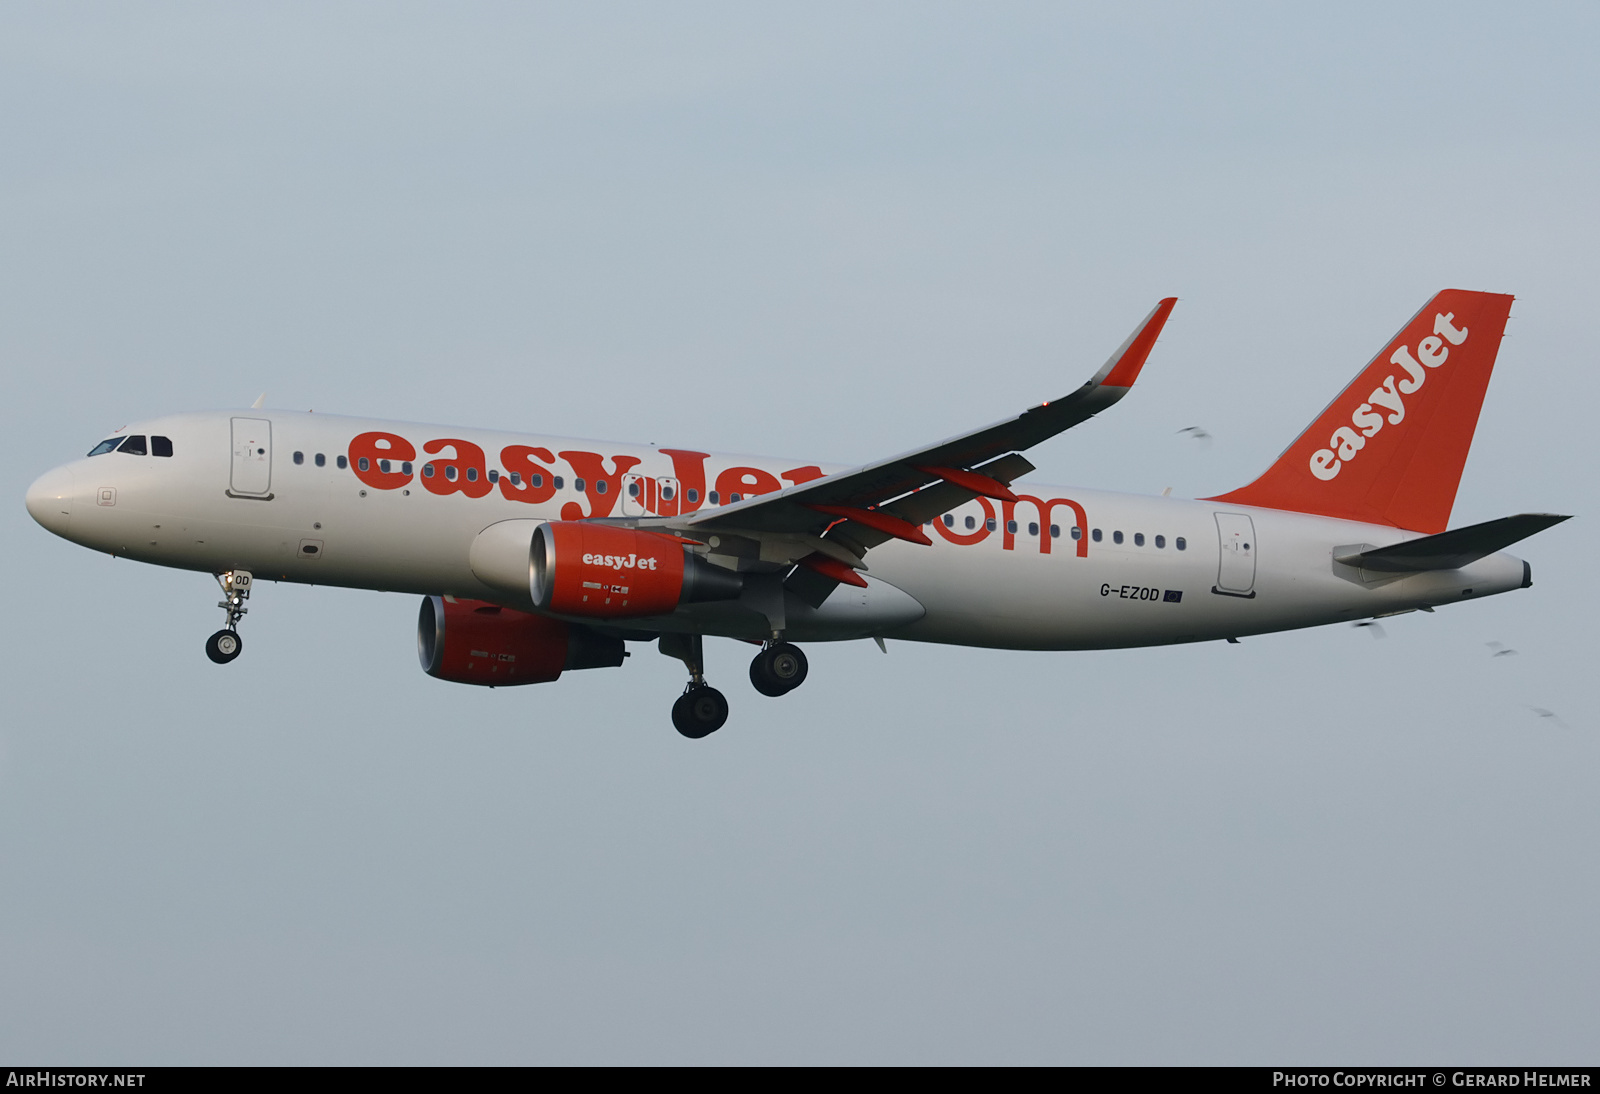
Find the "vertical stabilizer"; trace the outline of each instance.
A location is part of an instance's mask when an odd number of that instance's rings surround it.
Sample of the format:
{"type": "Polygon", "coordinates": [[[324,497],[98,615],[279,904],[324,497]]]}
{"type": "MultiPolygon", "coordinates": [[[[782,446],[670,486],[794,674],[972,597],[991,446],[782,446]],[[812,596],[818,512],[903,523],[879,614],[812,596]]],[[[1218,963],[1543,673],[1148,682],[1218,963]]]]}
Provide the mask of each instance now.
{"type": "Polygon", "coordinates": [[[1247,486],[1208,500],[1317,514],[1436,534],[1446,527],[1513,298],[1507,295],[1448,289],[1438,293],[1358,375],[1262,476],[1247,486]]]}

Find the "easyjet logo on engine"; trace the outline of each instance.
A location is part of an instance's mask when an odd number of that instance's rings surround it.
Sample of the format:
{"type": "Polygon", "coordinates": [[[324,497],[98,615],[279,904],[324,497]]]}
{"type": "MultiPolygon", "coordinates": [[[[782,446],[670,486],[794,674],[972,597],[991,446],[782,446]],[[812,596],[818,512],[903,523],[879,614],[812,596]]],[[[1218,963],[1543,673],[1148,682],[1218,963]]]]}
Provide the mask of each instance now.
{"type": "Polygon", "coordinates": [[[587,553],[582,556],[582,562],[586,565],[596,566],[618,570],[639,568],[638,569],[657,570],[660,561],[657,557],[641,557],[635,554],[624,556],[603,555],[592,553],[587,553]]]}
{"type": "Polygon", "coordinates": [[[1390,362],[1405,370],[1403,379],[1391,374],[1352,413],[1351,424],[1334,429],[1327,446],[1312,453],[1308,464],[1312,475],[1323,482],[1335,479],[1344,464],[1353,460],[1386,425],[1399,425],[1407,417],[1404,396],[1413,395],[1424,386],[1430,369],[1437,369],[1447,361],[1450,347],[1462,346],[1469,333],[1468,329],[1453,326],[1454,312],[1435,315],[1433,334],[1418,341],[1415,357],[1409,347],[1401,346],[1390,356],[1390,362]]]}

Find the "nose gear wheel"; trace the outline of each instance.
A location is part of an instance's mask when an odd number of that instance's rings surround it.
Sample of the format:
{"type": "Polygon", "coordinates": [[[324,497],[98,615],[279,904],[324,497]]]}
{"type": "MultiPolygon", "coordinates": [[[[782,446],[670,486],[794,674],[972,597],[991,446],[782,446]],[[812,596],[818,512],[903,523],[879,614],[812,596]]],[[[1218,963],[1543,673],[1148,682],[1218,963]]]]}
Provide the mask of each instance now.
{"type": "Polygon", "coordinates": [[[236,658],[242,650],[242,640],[236,631],[224,629],[213,634],[206,642],[206,653],[209,659],[218,664],[227,664],[236,658]]]}

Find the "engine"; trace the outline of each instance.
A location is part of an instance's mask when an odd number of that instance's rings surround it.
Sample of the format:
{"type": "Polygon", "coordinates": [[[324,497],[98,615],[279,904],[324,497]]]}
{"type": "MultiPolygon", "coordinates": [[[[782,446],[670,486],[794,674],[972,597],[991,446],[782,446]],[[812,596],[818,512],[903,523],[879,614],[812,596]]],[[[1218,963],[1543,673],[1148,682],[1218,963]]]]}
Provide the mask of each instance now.
{"type": "Polygon", "coordinates": [[[680,603],[736,598],[743,584],[740,575],[709,563],[686,550],[683,542],[669,535],[592,523],[559,521],[540,524],[531,536],[530,591],[534,605],[542,611],[599,619],[641,617],[671,613],[680,603]]]}
{"type": "Polygon", "coordinates": [[[622,640],[601,635],[583,626],[510,609],[481,601],[434,596],[422,600],[418,626],[418,651],[423,670],[432,676],[453,682],[490,686],[508,686],[555,681],[564,670],[620,666],[626,656],[622,640]]]}

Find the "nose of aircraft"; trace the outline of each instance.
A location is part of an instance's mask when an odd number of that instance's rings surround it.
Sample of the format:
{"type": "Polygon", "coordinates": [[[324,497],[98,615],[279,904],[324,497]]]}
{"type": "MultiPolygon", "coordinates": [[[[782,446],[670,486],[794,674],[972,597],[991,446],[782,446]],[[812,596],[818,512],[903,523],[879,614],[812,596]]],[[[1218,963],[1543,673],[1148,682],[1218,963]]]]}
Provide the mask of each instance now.
{"type": "Polygon", "coordinates": [[[31,516],[42,526],[53,533],[62,536],[66,535],[71,513],[75,483],[73,473],[66,467],[58,467],[39,477],[29,488],[26,495],[26,506],[31,516]]]}

